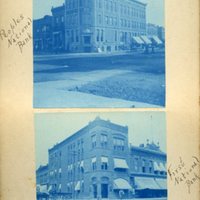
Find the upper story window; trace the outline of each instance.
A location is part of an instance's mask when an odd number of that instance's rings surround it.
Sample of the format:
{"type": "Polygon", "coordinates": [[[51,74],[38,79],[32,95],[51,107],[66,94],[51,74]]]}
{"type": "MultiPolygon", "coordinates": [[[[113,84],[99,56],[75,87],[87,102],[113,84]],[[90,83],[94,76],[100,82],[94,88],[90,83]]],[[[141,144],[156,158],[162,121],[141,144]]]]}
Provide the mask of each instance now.
{"type": "Polygon", "coordinates": [[[94,135],[91,137],[92,143],[92,148],[95,148],[96,146],[96,142],[97,144],[96,139],[96,135],[94,135]]]}
{"type": "Polygon", "coordinates": [[[57,18],[55,20],[57,25],[59,22],[59,17],[55,17],[57,18]]]}
{"type": "Polygon", "coordinates": [[[146,169],[145,164],[146,162],[143,158],[142,163],[142,172],[145,173],[146,173],[146,169]]]}
{"type": "Polygon", "coordinates": [[[92,169],[94,172],[97,168],[97,161],[96,157],[93,157],[92,160],[92,169]]]}
{"type": "Polygon", "coordinates": [[[101,160],[101,169],[103,170],[107,170],[108,168],[108,157],[103,157],[102,155],[101,160]]]}
{"type": "Polygon", "coordinates": [[[101,147],[107,147],[108,141],[108,136],[106,134],[102,134],[101,137],[101,147]]]}
{"type": "Polygon", "coordinates": [[[117,150],[124,151],[125,147],[125,143],[124,139],[120,138],[114,138],[113,143],[114,141],[114,150],[117,150]]]}

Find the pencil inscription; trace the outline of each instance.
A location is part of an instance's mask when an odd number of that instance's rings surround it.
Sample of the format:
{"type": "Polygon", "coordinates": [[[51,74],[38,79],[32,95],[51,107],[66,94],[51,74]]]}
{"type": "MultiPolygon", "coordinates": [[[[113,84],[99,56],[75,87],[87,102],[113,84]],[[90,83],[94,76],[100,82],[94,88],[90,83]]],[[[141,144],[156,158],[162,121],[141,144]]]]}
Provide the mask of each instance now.
{"type": "Polygon", "coordinates": [[[180,157],[177,165],[174,165],[170,164],[168,168],[168,174],[170,178],[171,181],[175,183],[174,184],[175,186],[183,184],[185,184],[188,192],[190,195],[192,186],[193,186],[198,183],[200,179],[199,170],[200,163],[200,159],[195,156],[192,156],[192,160],[190,164],[187,163],[180,157]]]}
{"type": "Polygon", "coordinates": [[[7,29],[1,28],[0,31],[0,35],[1,41],[7,41],[8,45],[8,49],[9,48],[14,45],[18,47],[21,53],[23,52],[23,48],[32,40],[31,29],[32,22],[31,18],[27,17],[22,14],[19,15],[19,16],[10,20],[9,25],[7,29]]]}

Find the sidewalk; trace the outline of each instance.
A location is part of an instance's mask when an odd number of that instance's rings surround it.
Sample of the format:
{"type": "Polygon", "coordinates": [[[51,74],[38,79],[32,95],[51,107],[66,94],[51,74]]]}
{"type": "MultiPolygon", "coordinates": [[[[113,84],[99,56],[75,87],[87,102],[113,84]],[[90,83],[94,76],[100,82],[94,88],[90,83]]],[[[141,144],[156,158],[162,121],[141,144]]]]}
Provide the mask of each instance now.
{"type": "Polygon", "coordinates": [[[74,58],[91,57],[107,57],[114,56],[131,55],[135,55],[143,57],[144,55],[156,55],[158,53],[163,53],[163,51],[162,50],[158,50],[154,53],[152,54],[151,52],[148,54],[144,54],[144,50],[142,48],[141,50],[133,51],[127,51],[109,52],[104,52],[98,53],[100,52],[83,53],[66,53],[54,54],[38,55],[34,55],[34,61],[47,60],[52,60],[56,58],[57,59],[70,58],[74,58]]]}

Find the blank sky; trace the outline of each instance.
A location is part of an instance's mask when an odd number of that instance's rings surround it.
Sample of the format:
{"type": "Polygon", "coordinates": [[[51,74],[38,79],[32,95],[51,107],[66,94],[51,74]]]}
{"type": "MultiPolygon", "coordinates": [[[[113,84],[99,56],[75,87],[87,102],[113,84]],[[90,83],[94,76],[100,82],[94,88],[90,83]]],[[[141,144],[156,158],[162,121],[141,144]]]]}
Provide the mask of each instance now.
{"type": "MultiPolygon", "coordinates": [[[[159,25],[164,26],[164,0],[138,0],[140,1],[147,4],[147,22],[149,23],[153,23],[159,25]]],[[[48,14],[49,16],[51,13],[51,9],[53,5],[54,7],[62,5],[64,2],[64,0],[33,0],[33,18],[36,19],[43,17],[43,16],[48,14]]]]}
{"type": "Polygon", "coordinates": [[[165,112],[128,112],[112,113],[65,113],[35,114],[35,135],[36,157],[36,166],[38,167],[39,165],[46,164],[48,159],[48,149],[57,143],[62,141],[68,137],[88,124],[88,122],[92,121],[98,116],[105,120],[109,120],[114,123],[125,126],[126,124],[130,130],[128,132],[129,136],[129,142],[137,146],[142,143],[146,143],[147,139],[156,143],[159,142],[162,151],[166,152],[166,139],[165,112]]]}

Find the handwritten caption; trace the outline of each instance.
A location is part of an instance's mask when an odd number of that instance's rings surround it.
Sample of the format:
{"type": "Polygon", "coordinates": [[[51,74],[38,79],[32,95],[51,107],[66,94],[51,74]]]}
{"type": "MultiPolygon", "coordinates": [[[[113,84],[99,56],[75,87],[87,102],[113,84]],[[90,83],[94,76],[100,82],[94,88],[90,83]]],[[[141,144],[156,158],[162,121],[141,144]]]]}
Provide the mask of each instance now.
{"type": "Polygon", "coordinates": [[[0,37],[2,41],[6,41],[8,44],[8,48],[9,48],[14,45],[18,47],[21,53],[22,53],[25,46],[32,40],[31,29],[32,22],[31,18],[27,17],[22,14],[19,15],[19,16],[10,20],[9,27],[8,29],[0,29],[0,37]]]}
{"type": "Polygon", "coordinates": [[[168,174],[170,178],[171,181],[175,183],[174,184],[175,186],[183,184],[185,185],[189,194],[191,193],[191,189],[196,183],[197,185],[200,179],[199,170],[200,163],[200,159],[195,156],[192,156],[192,160],[190,164],[187,163],[180,157],[177,165],[176,166],[172,166],[172,164],[169,165],[168,170],[168,174]]]}

